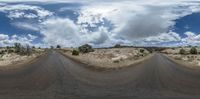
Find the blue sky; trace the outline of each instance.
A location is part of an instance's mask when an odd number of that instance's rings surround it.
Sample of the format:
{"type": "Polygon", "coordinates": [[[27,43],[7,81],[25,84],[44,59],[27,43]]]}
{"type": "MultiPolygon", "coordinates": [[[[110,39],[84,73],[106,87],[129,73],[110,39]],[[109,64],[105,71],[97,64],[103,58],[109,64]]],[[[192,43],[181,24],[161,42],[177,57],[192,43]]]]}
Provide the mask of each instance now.
{"type": "Polygon", "coordinates": [[[32,0],[0,0],[0,46],[5,46],[12,45],[16,42],[38,46],[47,47],[51,45],[56,45],[58,44],[65,47],[76,47],[86,43],[88,43],[96,47],[103,47],[112,46],[119,43],[119,44],[140,46],[171,46],[194,45],[200,45],[200,2],[197,0],[188,0],[187,2],[183,0],[176,0],[172,2],[171,0],[148,0],[148,2],[144,0],[137,0],[133,2],[132,0],[126,0],[122,1],[118,0],[85,0],[81,1],[75,0],[46,0],[42,1],[32,0]]]}

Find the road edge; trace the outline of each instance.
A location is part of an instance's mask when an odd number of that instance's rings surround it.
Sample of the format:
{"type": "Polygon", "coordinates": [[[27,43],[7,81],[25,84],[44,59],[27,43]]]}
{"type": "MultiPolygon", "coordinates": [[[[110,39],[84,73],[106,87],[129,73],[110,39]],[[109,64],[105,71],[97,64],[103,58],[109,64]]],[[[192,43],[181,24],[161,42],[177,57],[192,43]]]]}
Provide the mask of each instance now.
{"type": "Polygon", "coordinates": [[[14,70],[22,68],[28,65],[36,62],[43,57],[47,56],[48,55],[48,51],[44,51],[44,53],[38,56],[36,56],[36,57],[29,60],[25,61],[15,64],[11,64],[3,66],[0,66],[0,71],[5,70],[14,70]]]}
{"type": "Polygon", "coordinates": [[[199,66],[192,64],[186,62],[181,60],[177,60],[171,57],[166,55],[167,54],[163,54],[163,56],[164,56],[169,60],[183,67],[194,70],[199,70],[200,72],[200,66],[199,66]]]}
{"type": "Polygon", "coordinates": [[[106,67],[96,66],[84,63],[84,62],[78,60],[73,58],[68,55],[67,55],[61,51],[56,51],[58,52],[65,57],[71,60],[72,61],[82,65],[87,68],[90,69],[98,71],[107,71],[118,70],[132,67],[136,66],[150,59],[152,58],[150,57],[152,57],[156,54],[152,53],[154,54],[150,54],[139,60],[137,62],[130,65],[118,67],[106,67]]]}

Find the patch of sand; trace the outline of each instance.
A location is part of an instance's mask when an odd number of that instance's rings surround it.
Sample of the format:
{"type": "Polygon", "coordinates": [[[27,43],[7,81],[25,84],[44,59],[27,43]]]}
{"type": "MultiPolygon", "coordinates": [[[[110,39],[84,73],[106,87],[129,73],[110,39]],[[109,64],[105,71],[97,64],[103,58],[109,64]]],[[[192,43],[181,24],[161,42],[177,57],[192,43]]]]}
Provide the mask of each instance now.
{"type": "Polygon", "coordinates": [[[29,61],[30,61],[43,54],[44,50],[40,49],[37,49],[34,53],[29,56],[25,55],[19,55],[15,53],[11,53],[7,54],[9,53],[1,54],[0,55],[0,67],[9,66],[15,64],[15,65],[28,62],[29,61]]]}
{"type": "Polygon", "coordinates": [[[72,58],[81,62],[89,65],[92,66],[100,67],[105,68],[117,68],[126,67],[131,65],[142,61],[148,57],[149,53],[147,50],[143,49],[144,51],[145,52],[140,52],[140,48],[113,48],[111,49],[96,49],[94,50],[96,51],[85,54],[80,54],[79,56],[75,56],[71,55],[71,53],[72,49],[67,49],[67,51],[64,51],[64,54],[68,57],[72,58]]]}

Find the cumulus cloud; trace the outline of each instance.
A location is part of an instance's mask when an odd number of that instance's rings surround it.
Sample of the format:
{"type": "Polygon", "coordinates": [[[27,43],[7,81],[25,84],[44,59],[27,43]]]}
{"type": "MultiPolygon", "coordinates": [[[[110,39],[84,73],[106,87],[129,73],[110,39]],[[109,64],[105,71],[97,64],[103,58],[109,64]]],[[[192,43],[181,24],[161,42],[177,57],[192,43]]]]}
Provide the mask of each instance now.
{"type": "Polygon", "coordinates": [[[38,25],[36,24],[23,22],[13,22],[15,23],[10,23],[13,25],[18,28],[22,29],[27,30],[40,31],[40,29],[38,25]]]}
{"type": "Polygon", "coordinates": [[[2,12],[7,13],[9,18],[11,19],[16,18],[24,18],[31,19],[35,18],[42,19],[47,17],[53,15],[53,13],[40,7],[36,6],[27,5],[21,4],[18,4],[14,5],[4,5],[0,7],[0,12],[2,12]]]}
{"type": "Polygon", "coordinates": [[[189,31],[184,33],[186,36],[185,38],[182,38],[182,42],[186,44],[184,45],[199,45],[200,43],[200,34],[194,33],[189,31]]]}
{"type": "Polygon", "coordinates": [[[156,36],[152,36],[141,40],[141,42],[145,42],[144,45],[152,44],[153,45],[162,46],[160,45],[165,46],[183,46],[192,45],[196,46],[200,44],[200,34],[194,33],[190,31],[188,31],[184,33],[185,35],[185,37],[181,37],[178,33],[172,32],[161,34],[156,36]],[[167,44],[162,44],[165,43],[167,44]],[[169,43],[170,42],[172,43],[169,43]]]}
{"type": "Polygon", "coordinates": [[[39,38],[37,36],[29,34],[25,35],[15,35],[17,34],[13,35],[9,36],[9,35],[1,33],[0,34],[0,46],[13,46],[15,42],[16,43],[17,42],[23,44],[24,45],[28,44],[32,46],[33,45],[35,44],[31,43],[37,38],[39,38]]]}
{"type": "Polygon", "coordinates": [[[175,3],[169,2],[164,2],[159,5],[151,2],[144,3],[143,1],[139,2],[124,2],[116,3],[108,4],[110,3],[95,5],[87,6],[82,9],[78,22],[79,23],[84,23],[88,22],[91,26],[92,24],[102,22],[104,18],[112,22],[115,27],[116,27],[112,32],[116,33],[120,36],[123,36],[128,39],[141,38],[156,35],[160,33],[166,33],[170,28],[174,26],[175,22],[174,20],[179,19],[179,18],[192,13],[200,11],[199,5],[193,4],[187,4],[183,2],[173,2],[175,3]]]}
{"type": "Polygon", "coordinates": [[[9,36],[4,34],[0,34],[0,41],[6,40],[10,37],[9,36]]]}
{"type": "Polygon", "coordinates": [[[144,39],[146,40],[143,41],[152,42],[160,42],[158,43],[163,42],[172,42],[181,41],[181,39],[182,39],[178,33],[172,32],[168,32],[170,33],[163,33],[155,36],[151,36],[144,39]]]}
{"type": "Polygon", "coordinates": [[[69,19],[56,18],[53,18],[49,19],[42,23],[41,29],[42,27],[41,33],[45,36],[43,40],[46,44],[50,44],[55,45],[59,44],[63,46],[73,46],[78,45],[81,41],[81,39],[79,39],[80,34],[79,36],[78,34],[79,30],[77,26],[75,25],[73,21],[69,19]]]}
{"type": "MultiPolygon", "coordinates": [[[[55,45],[59,44],[63,46],[78,46],[85,43],[89,43],[98,46],[111,46],[116,43],[129,44],[134,44],[143,45],[148,43],[151,44],[163,43],[172,42],[180,42],[189,43],[190,40],[196,40],[198,42],[199,39],[197,34],[189,32],[185,33],[186,38],[182,38],[178,33],[172,32],[175,24],[176,24],[176,20],[193,13],[200,12],[200,3],[196,2],[190,2],[183,0],[178,0],[174,1],[168,0],[151,0],[147,2],[146,0],[135,0],[134,2],[131,0],[123,0],[125,1],[117,0],[105,0],[101,1],[97,0],[90,0],[92,3],[86,2],[80,7],[81,8],[76,10],[79,16],[72,19],[66,18],[61,18],[55,15],[54,18],[44,18],[49,16],[53,16],[53,13],[49,11],[37,6],[23,5],[22,4],[1,6],[0,9],[1,12],[6,12],[9,18],[34,18],[45,19],[37,26],[33,26],[33,24],[23,23],[12,23],[19,28],[28,29],[38,31],[45,37],[42,39],[45,44],[51,45],[55,45]],[[25,14],[26,10],[33,10],[37,13],[26,13],[25,14]]],[[[74,10],[73,9],[65,7],[60,9],[60,11],[67,10],[74,10]]],[[[57,1],[63,1],[59,0],[57,1]]]]}
{"type": "MultiPolygon", "coordinates": [[[[150,37],[155,36],[154,38],[159,35],[164,36],[172,35],[175,33],[171,33],[168,31],[172,30],[175,24],[175,20],[176,20],[187,15],[200,11],[200,8],[198,3],[185,2],[181,0],[174,1],[172,2],[168,0],[161,1],[157,0],[152,0],[148,2],[144,2],[144,0],[140,0],[142,1],[131,2],[131,1],[106,3],[97,3],[89,5],[91,6],[86,6],[82,8],[80,12],[80,17],[79,15],[77,24],[83,24],[87,26],[92,26],[96,27],[96,24],[100,24],[101,23],[105,24],[105,20],[109,21],[114,28],[107,33],[110,37],[111,41],[122,41],[127,42],[127,40],[132,41],[133,44],[135,40],[138,40],[150,37]]],[[[172,39],[168,39],[170,43],[172,39]]],[[[162,41],[168,41],[163,39],[162,41]]]]}

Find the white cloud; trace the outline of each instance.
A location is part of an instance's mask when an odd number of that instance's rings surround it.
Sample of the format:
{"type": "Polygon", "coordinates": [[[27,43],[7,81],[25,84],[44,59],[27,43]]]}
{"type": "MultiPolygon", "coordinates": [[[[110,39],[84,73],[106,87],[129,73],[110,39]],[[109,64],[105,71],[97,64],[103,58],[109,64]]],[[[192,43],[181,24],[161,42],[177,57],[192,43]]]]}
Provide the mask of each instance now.
{"type": "MultiPolygon", "coordinates": [[[[172,30],[175,24],[175,20],[179,19],[187,15],[189,15],[193,13],[200,12],[200,4],[198,3],[180,0],[173,1],[169,0],[162,0],[164,1],[156,0],[151,0],[148,2],[144,0],[132,1],[130,1],[126,0],[128,1],[114,2],[116,1],[110,2],[104,2],[92,3],[88,6],[89,5],[82,7],[82,8],[79,13],[80,15],[78,18],[77,24],[81,25],[84,31],[90,31],[86,29],[88,28],[86,27],[99,27],[95,24],[106,24],[105,20],[109,21],[113,26],[114,27],[111,31],[107,29],[108,32],[106,33],[108,37],[107,36],[109,42],[100,42],[103,43],[109,43],[111,44],[115,42],[127,43],[132,44],[141,40],[147,40],[154,39],[154,41],[161,42],[165,42],[180,41],[181,37],[177,34],[179,33],[170,32],[168,31],[172,30]]],[[[96,31],[92,34],[98,33],[102,32],[96,31]]],[[[99,26],[101,27],[108,28],[105,26],[99,26]]],[[[91,34],[91,38],[93,38],[92,36],[91,34]]]]}
{"type": "Polygon", "coordinates": [[[6,40],[10,37],[9,36],[4,34],[0,34],[0,41],[6,40]]]}
{"type": "Polygon", "coordinates": [[[17,4],[15,5],[5,5],[0,7],[0,12],[2,12],[7,13],[9,18],[11,19],[16,18],[26,18],[30,19],[33,18],[37,18],[42,19],[46,17],[54,15],[53,14],[53,13],[49,11],[44,9],[37,6],[26,5],[22,4],[17,4]],[[25,12],[27,11],[33,11],[37,13],[29,12],[25,12]]]}
{"type": "Polygon", "coordinates": [[[168,32],[170,33],[163,33],[158,35],[145,38],[145,41],[150,42],[159,42],[157,43],[164,42],[172,42],[181,41],[181,39],[182,39],[178,33],[172,32],[168,32]]]}
{"type": "Polygon", "coordinates": [[[34,40],[37,38],[38,38],[38,37],[34,35],[28,34],[29,40],[33,41],[34,40]]]}
{"type": "Polygon", "coordinates": [[[32,46],[33,45],[35,44],[31,43],[38,37],[30,34],[26,35],[15,35],[17,34],[13,35],[10,36],[5,34],[0,34],[0,46],[13,46],[13,44],[17,42],[23,44],[24,45],[28,44],[32,46]]]}
{"type": "Polygon", "coordinates": [[[147,42],[146,45],[150,44],[150,43],[154,45],[160,46],[159,44],[162,44],[162,47],[163,46],[181,46],[192,45],[196,45],[196,46],[200,44],[200,34],[195,33],[188,31],[184,33],[185,35],[185,37],[181,37],[178,33],[172,32],[161,34],[156,36],[152,36],[144,39],[140,41],[143,42],[143,41],[147,42]],[[174,43],[168,43],[169,42],[176,42],[174,43]],[[163,44],[162,43],[166,43],[168,44],[163,44]]]}
{"type": "Polygon", "coordinates": [[[184,33],[185,35],[189,37],[192,37],[197,36],[192,32],[188,31],[184,33]]]}
{"type": "Polygon", "coordinates": [[[39,31],[40,29],[38,25],[36,24],[27,23],[23,22],[16,22],[14,23],[10,23],[15,26],[16,26],[16,27],[21,29],[28,30],[39,31]]]}
{"type": "Polygon", "coordinates": [[[188,31],[189,32],[185,32],[186,37],[184,38],[182,38],[182,42],[188,45],[199,45],[200,43],[200,34],[198,34],[188,31]]]}
{"type": "Polygon", "coordinates": [[[55,45],[59,44],[60,45],[69,47],[74,46],[78,46],[83,44],[88,43],[95,45],[99,45],[108,41],[106,40],[109,40],[108,33],[109,33],[107,29],[108,28],[103,27],[99,27],[97,31],[96,32],[92,32],[87,30],[80,25],[78,25],[71,20],[67,18],[63,19],[64,18],[52,18],[43,22],[41,26],[41,32],[44,36],[44,38],[43,40],[46,44],[51,45],[55,45]]]}
{"type": "MultiPolygon", "coordinates": [[[[179,19],[183,17],[200,11],[200,4],[198,3],[181,0],[171,1],[173,0],[149,0],[148,2],[145,0],[134,0],[136,1],[128,0],[122,1],[118,0],[112,1],[114,0],[105,0],[101,1],[97,0],[90,0],[92,3],[84,2],[88,4],[82,6],[80,10],[75,9],[80,14],[77,21],[68,19],[69,18],[52,18],[45,20],[37,28],[31,25],[26,23],[21,24],[15,24],[17,27],[27,29],[36,30],[41,32],[45,36],[43,40],[45,44],[54,45],[59,44],[63,46],[77,46],[81,44],[88,43],[98,46],[105,46],[112,45],[116,43],[131,44],[136,44],[141,45],[145,44],[145,41],[150,43],[175,42],[182,41],[187,43],[190,39],[198,41],[198,35],[190,33],[184,33],[188,38],[181,38],[178,33],[171,32],[175,24],[175,20],[179,19]],[[92,28],[93,30],[89,30],[92,28]]],[[[37,18],[35,17],[44,18],[53,15],[53,13],[37,6],[23,5],[8,5],[0,7],[0,11],[8,12],[10,18],[22,18],[20,17],[29,18],[37,18]],[[33,10],[37,12],[37,14],[31,13],[25,13],[24,10],[33,10]]],[[[67,10],[70,8],[64,8],[59,10],[67,10]]],[[[59,0],[56,2],[63,1],[59,0]]],[[[70,2],[71,0],[67,0],[70,2]]]]}
{"type": "Polygon", "coordinates": [[[55,45],[59,44],[63,46],[74,46],[79,44],[80,42],[81,44],[81,39],[79,39],[79,35],[78,34],[79,30],[77,26],[76,26],[72,20],[59,18],[53,18],[49,19],[42,23],[42,27],[40,28],[42,28],[41,33],[45,36],[44,38],[44,42],[47,44],[51,45],[55,45]]]}

